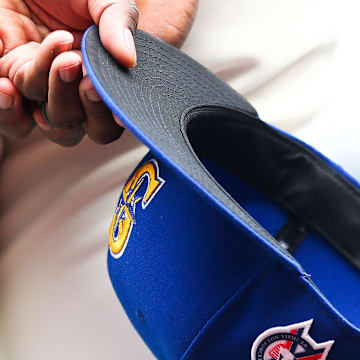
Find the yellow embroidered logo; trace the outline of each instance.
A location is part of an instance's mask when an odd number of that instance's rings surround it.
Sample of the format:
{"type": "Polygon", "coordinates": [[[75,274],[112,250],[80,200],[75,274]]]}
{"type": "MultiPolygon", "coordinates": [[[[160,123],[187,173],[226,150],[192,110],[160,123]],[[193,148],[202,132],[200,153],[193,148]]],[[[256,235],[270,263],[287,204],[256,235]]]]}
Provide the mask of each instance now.
{"type": "Polygon", "coordinates": [[[145,209],[149,204],[165,182],[159,175],[159,169],[157,161],[153,159],[139,167],[124,187],[115,211],[109,231],[109,246],[111,255],[115,258],[121,257],[125,250],[134,224],[136,224],[135,213],[136,205],[140,200],[141,202],[142,209],[145,209]],[[147,181],[147,186],[146,190],[143,194],[139,194],[139,190],[144,181],[147,181]]]}

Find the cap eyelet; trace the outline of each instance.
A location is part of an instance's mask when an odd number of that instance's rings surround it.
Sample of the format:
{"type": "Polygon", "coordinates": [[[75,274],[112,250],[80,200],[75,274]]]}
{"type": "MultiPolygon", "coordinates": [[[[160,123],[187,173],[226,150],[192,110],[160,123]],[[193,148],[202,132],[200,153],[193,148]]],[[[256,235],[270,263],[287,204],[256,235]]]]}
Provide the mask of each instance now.
{"type": "Polygon", "coordinates": [[[138,309],[136,309],[136,315],[139,321],[144,324],[145,322],[145,318],[142,312],[138,309]]]}

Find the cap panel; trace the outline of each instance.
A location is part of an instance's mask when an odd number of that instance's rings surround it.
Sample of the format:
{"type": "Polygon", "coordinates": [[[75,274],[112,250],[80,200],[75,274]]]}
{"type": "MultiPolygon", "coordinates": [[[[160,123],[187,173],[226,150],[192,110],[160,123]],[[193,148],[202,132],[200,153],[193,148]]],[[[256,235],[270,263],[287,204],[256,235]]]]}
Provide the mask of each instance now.
{"type": "MultiPolygon", "coordinates": [[[[212,315],[245,283],[256,273],[268,257],[258,244],[250,240],[247,234],[238,230],[236,226],[209,204],[185,182],[181,181],[173,170],[157,159],[159,175],[165,182],[145,209],[137,202],[133,216],[135,221],[127,245],[121,257],[116,258],[110,252],[108,258],[108,267],[113,286],[132,323],[154,353],[160,359],[179,359],[196,335],[212,315]]],[[[136,191],[135,197],[145,197],[147,185],[143,183],[136,191]]],[[[137,169],[143,169],[143,165],[153,160],[153,156],[148,154],[137,169]]],[[[234,183],[234,188],[240,192],[250,190],[234,183]]],[[[138,170],[129,179],[130,184],[138,170]]]]}
{"type": "MultiPolygon", "coordinates": [[[[135,222],[125,250],[119,259],[109,254],[108,261],[109,273],[115,290],[133,324],[158,359],[202,359],[206,360],[250,358],[250,351],[256,338],[267,330],[278,326],[283,327],[313,319],[310,335],[318,343],[336,340],[326,360],[339,360],[339,354],[350,354],[355,351],[354,346],[359,336],[358,331],[344,319],[310,283],[309,278],[289,269],[281,263],[275,253],[270,254],[260,247],[246,233],[241,231],[215,208],[208,206],[206,201],[163,162],[156,160],[159,171],[158,177],[165,182],[144,210],[139,199],[133,214],[135,222]]],[[[251,192],[251,188],[244,186],[230,174],[216,166],[216,171],[221,179],[231,185],[233,193],[251,192]]],[[[138,169],[155,160],[150,152],[130,178],[130,182],[136,190],[136,196],[145,200],[148,187],[144,182],[138,189],[131,179],[140,179],[138,169]]],[[[281,226],[286,220],[281,212],[276,216],[272,214],[274,222],[281,226]]],[[[262,206],[260,214],[267,211],[265,205],[266,199],[261,198],[262,206]]],[[[246,194],[241,197],[256,199],[256,195],[246,194]]],[[[246,209],[252,213],[257,209],[247,205],[246,209]]],[[[207,168],[212,168],[211,163],[207,162],[207,168]]]]}
{"type": "Polygon", "coordinates": [[[311,279],[321,290],[324,295],[334,306],[341,314],[360,329],[360,275],[358,269],[356,268],[332,246],[322,237],[317,233],[313,232],[307,236],[294,254],[296,258],[311,275],[311,279]]]}
{"type": "MultiPolygon", "coordinates": [[[[181,360],[231,360],[246,359],[255,360],[272,359],[264,355],[265,350],[253,345],[258,337],[269,329],[281,328],[272,332],[274,339],[268,341],[268,352],[273,341],[273,348],[276,343],[275,335],[283,333],[282,328],[313,319],[309,334],[316,343],[327,343],[334,340],[334,344],[328,344],[329,352],[325,357],[326,348],[323,352],[323,357],[300,356],[295,359],[315,359],[328,360],[353,359],[359,339],[359,333],[347,323],[335,310],[330,307],[324,299],[318,296],[317,292],[307,278],[286,269],[278,262],[270,262],[252,279],[231,298],[209,321],[199,333],[181,360]],[[252,348],[257,356],[251,356],[252,348]]],[[[301,349],[297,349],[300,354],[301,349]]]]}

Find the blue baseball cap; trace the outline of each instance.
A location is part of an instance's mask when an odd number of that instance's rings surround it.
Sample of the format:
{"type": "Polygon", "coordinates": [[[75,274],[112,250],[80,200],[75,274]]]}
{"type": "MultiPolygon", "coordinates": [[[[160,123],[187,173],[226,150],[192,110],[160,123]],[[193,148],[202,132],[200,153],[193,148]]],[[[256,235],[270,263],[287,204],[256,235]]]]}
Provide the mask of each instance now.
{"type": "Polygon", "coordinates": [[[360,186],[350,175],[317,151],[299,140],[261,121],[255,110],[246,100],[213,74],[177,49],[141,31],[136,32],[138,63],[135,69],[125,69],[114,60],[101,45],[97,27],[91,27],[84,36],[82,48],[86,69],[97,90],[107,105],[135,135],[149,147],[150,151],[133,172],[120,195],[109,232],[108,270],[115,292],[135,328],[158,359],[175,360],[249,359],[254,360],[333,360],[357,359],[360,337],[360,186]]]}

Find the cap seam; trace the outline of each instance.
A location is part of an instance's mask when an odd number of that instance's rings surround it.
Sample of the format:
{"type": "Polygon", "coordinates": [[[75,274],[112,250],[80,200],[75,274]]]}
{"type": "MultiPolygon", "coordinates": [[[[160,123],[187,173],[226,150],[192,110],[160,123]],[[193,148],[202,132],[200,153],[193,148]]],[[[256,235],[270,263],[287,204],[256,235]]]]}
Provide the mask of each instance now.
{"type": "MultiPolygon", "coordinates": [[[[246,290],[266,269],[274,263],[274,260],[268,260],[243,284],[238,288],[232,296],[213,313],[195,336],[179,360],[190,360],[188,357],[192,349],[203,334],[205,334],[208,327],[215,321],[225,308],[229,306],[233,301],[234,299],[238,298],[240,294],[246,290]]],[[[299,272],[298,275],[302,275],[299,272]]]]}

